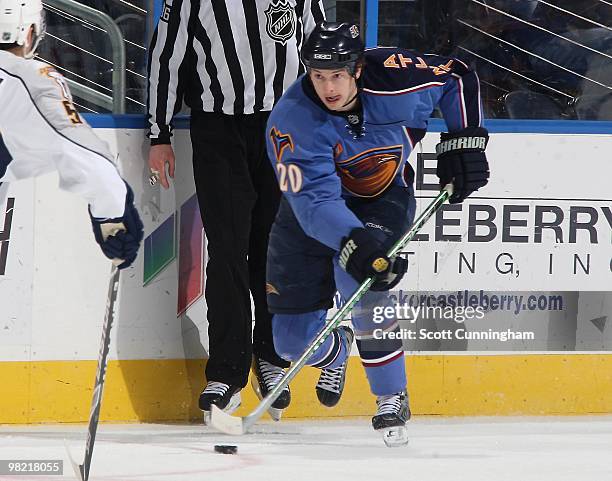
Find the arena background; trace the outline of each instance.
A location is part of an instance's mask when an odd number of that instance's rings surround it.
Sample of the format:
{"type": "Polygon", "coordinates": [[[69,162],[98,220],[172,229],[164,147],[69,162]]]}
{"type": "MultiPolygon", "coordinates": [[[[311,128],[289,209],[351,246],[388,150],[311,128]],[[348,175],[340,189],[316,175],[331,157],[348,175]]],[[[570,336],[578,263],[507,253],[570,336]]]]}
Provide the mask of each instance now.
{"type": "MultiPolygon", "coordinates": [[[[542,100],[542,86],[515,101],[522,88],[506,86],[502,110],[496,103],[502,74],[491,74],[486,65],[479,67],[491,139],[487,152],[492,172],[491,183],[459,207],[446,207],[424,228],[422,237],[404,250],[410,261],[409,273],[394,293],[399,303],[461,304],[484,308],[484,317],[460,323],[437,316],[403,322],[402,326],[433,333],[461,329],[467,332],[512,331],[533,332],[532,340],[418,339],[404,343],[413,414],[443,415],[576,414],[612,412],[612,195],[609,180],[612,176],[612,114],[584,115],[577,102],[565,105],[554,93],[542,100]],[[520,107],[531,106],[533,117],[520,117],[520,107]]],[[[58,177],[54,174],[10,185],[7,200],[0,208],[0,375],[6,395],[0,397],[0,423],[82,422],[88,419],[110,268],[93,240],[84,202],[57,189],[58,177]]],[[[174,144],[177,157],[176,177],[169,191],[148,185],[147,143],[142,105],[132,104],[132,115],[88,114],[86,118],[119,157],[122,173],[133,187],[145,225],[145,242],[135,265],[122,276],[101,417],[103,421],[182,421],[202,419],[197,406],[207,354],[206,307],[203,296],[206,243],[195,198],[186,118],[178,120],[174,144]]],[[[354,349],[344,397],[335,409],[323,409],[314,394],[317,372],[307,367],[292,383],[294,399],[286,417],[371,415],[375,404],[354,349]]],[[[416,46],[430,38],[441,39],[440,31],[421,32],[404,39],[398,32],[413,32],[398,20],[405,2],[366,1],[360,13],[358,2],[338,2],[327,12],[354,21],[364,20],[368,45],[410,42],[416,46]]],[[[421,209],[435,193],[434,147],[444,122],[432,118],[429,132],[410,160],[417,174],[417,202],[421,209]]],[[[254,408],[256,398],[247,387],[240,414],[254,408]]],[[[478,51],[472,36],[459,45],[482,58],[488,50],[478,51]]],[[[479,10],[468,11],[458,20],[473,26],[479,10]]],[[[567,84],[554,83],[553,91],[576,95],[567,84]]],[[[604,69],[598,83],[612,84],[611,71],[604,69]]],[[[153,16],[148,12],[141,27],[148,34],[153,16]]],[[[142,85],[127,94],[142,101],[142,85]]],[[[607,96],[596,104],[606,106],[607,96]]],[[[137,73],[138,64],[127,67],[137,73]]]]}

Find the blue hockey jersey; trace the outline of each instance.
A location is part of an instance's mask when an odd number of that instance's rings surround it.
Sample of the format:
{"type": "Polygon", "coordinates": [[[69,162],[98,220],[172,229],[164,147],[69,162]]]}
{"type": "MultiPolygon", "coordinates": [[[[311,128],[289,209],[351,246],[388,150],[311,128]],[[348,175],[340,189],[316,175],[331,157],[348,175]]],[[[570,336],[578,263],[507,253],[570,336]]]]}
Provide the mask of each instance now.
{"type": "Polygon", "coordinates": [[[415,146],[424,136],[429,118],[438,105],[450,133],[470,126],[482,126],[482,116],[479,82],[476,73],[458,59],[422,54],[399,48],[379,47],[365,51],[365,67],[358,82],[360,105],[356,112],[335,112],[328,110],[319,100],[305,73],[287,90],[271,113],[267,126],[269,158],[275,169],[280,187],[305,234],[338,251],[343,238],[353,229],[364,225],[347,207],[344,200],[348,196],[375,198],[392,184],[411,185],[415,174],[407,160],[415,146]]]}

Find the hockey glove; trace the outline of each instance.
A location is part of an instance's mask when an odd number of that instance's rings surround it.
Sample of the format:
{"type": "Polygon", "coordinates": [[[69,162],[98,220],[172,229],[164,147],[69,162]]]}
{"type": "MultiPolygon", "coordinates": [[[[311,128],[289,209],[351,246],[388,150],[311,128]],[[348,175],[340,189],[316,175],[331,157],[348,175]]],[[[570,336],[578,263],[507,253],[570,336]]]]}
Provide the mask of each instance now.
{"type": "Polygon", "coordinates": [[[457,132],[441,134],[441,142],[436,146],[437,158],[437,175],[440,179],[440,186],[443,187],[452,182],[453,186],[453,194],[449,199],[449,203],[460,203],[472,193],[488,183],[489,173],[489,165],[484,151],[488,142],[488,131],[481,127],[468,127],[457,132]]]}
{"type": "Polygon", "coordinates": [[[387,291],[396,286],[406,272],[408,264],[406,259],[398,257],[390,259],[386,256],[382,243],[363,228],[356,228],[351,231],[349,237],[345,237],[342,242],[339,257],[339,265],[357,281],[361,284],[369,277],[374,277],[375,281],[369,289],[373,291],[387,291]]]}
{"type": "Polygon", "coordinates": [[[100,246],[105,256],[111,259],[122,259],[125,261],[117,266],[120,270],[128,267],[135,261],[139,247],[144,235],[142,222],[134,204],[134,195],[130,186],[126,183],[127,189],[125,209],[122,217],[107,219],[101,219],[95,218],[90,214],[95,240],[100,246]]]}

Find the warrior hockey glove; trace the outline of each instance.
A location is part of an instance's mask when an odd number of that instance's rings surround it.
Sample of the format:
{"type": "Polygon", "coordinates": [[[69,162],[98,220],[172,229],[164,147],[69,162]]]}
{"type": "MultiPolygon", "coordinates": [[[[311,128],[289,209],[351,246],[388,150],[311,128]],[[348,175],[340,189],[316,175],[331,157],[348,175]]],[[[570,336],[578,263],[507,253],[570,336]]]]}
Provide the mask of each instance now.
{"type": "Polygon", "coordinates": [[[461,202],[472,193],[488,183],[489,173],[489,165],[484,151],[488,142],[488,131],[481,127],[468,127],[457,132],[441,134],[441,142],[436,146],[437,158],[437,175],[440,179],[440,186],[443,187],[452,182],[453,186],[453,193],[449,200],[451,204],[461,202]]]}
{"type": "Polygon", "coordinates": [[[373,291],[385,291],[389,290],[397,285],[407,270],[408,263],[405,258],[397,257],[389,259],[386,255],[381,242],[364,228],[357,228],[352,230],[349,237],[345,237],[342,242],[339,257],[339,265],[357,281],[361,284],[369,277],[374,277],[375,281],[369,289],[373,291]]]}
{"type": "Polygon", "coordinates": [[[95,218],[90,214],[95,240],[100,246],[105,256],[111,259],[122,259],[125,261],[118,266],[119,270],[129,267],[135,260],[141,242],[143,238],[143,224],[134,204],[134,195],[130,186],[126,183],[127,189],[125,209],[122,217],[110,219],[101,219],[95,218]],[[125,229],[108,236],[111,224],[123,224],[125,229]]]}

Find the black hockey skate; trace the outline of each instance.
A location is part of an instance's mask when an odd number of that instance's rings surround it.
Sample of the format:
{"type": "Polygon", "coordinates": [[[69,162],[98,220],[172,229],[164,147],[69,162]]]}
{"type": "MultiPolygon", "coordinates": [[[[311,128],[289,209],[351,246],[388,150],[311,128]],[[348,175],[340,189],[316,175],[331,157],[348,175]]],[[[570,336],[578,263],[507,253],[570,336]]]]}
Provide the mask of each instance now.
{"type": "MultiPolygon", "coordinates": [[[[261,401],[278,383],[285,373],[284,369],[254,356],[252,365],[254,374],[251,378],[251,384],[256,394],[261,401]]],[[[290,405],[291,397],[289,386],[283,389],[281,393],[268,410],[268,412],[274,421],[279,421],[282,415],[282,411],[290,405]]]]}
{"type": "Polygon", "coordinates": [[[378,396],[377,401],[378,410],[376,414],[372,419],[372,424],[374,429],[382,433],[385,444],[389,447],[395,447],[404,445],[408,443],[408,434],[405,425],[411,415],[406,390],[392,395],[378,396]]]}
{"type": "MultiPolygon", "coordinates": [[[[328,407],[333,407],[338,404],[343,392],[348,364],[348,356],[344,363],[339,367],[331,369],[322,369],[319,379],[316,386],[316,392],[320,403],[328,407]]],[[[341,326],[337,329],[344,332],[340,333],[342,340],[345,344],[347,352],[350,353],[351,348],[354,338],[354,334],[351,328],[346,326],[341,326]]]]}
{"type": "Polygon", "coordinates": [[[219,408],[228,413],[234,412],[241,404],[240,387],[226,384],[221,382],[209,381],[199,397],[199,407],[204,413],[204,424],[209,424],[211,405],[214,404],[219,408]]]}

